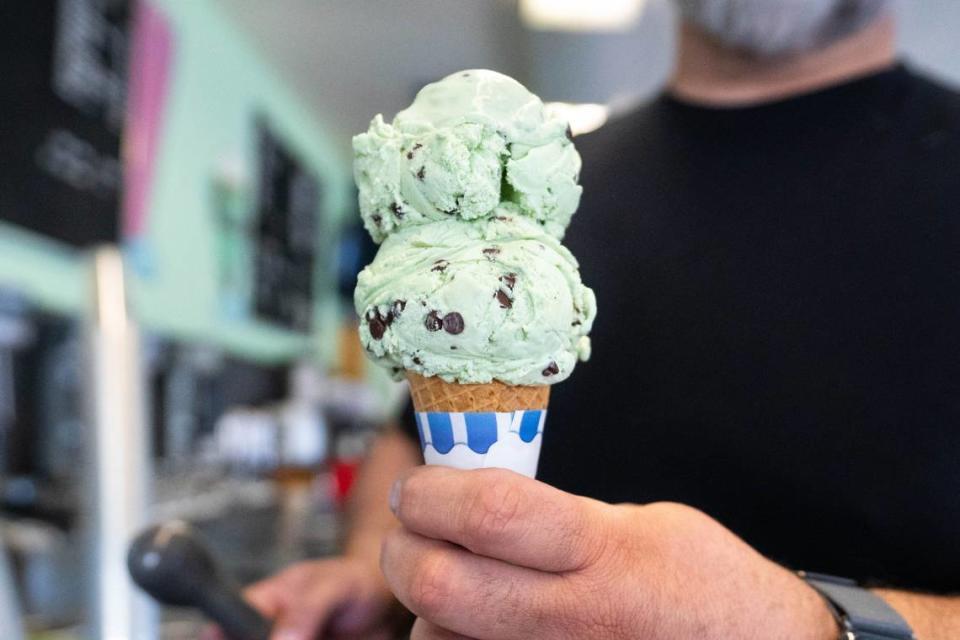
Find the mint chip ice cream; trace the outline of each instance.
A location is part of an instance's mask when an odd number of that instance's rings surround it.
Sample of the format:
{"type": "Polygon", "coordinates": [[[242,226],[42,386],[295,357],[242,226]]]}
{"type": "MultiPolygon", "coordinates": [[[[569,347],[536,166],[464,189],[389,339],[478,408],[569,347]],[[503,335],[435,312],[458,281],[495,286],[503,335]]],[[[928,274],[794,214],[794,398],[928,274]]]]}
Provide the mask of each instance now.
{"type": "Polygon", "coordinates": [[[570,138],[567,122],[547,115],[542,102],[515,80],[493,71],[472,70],[456,73],[421,90],[412,105],[389,122],[376,115],[367,132],[354,137],[354,170],[363,222],[375,241],[382,244],[374,261],[359,276],[354,305],[360,318],[360,339],[371,358],[401,378],[406,371],[459,384],[503,383],[513,386],[543,386],[567,379],[578,361],[590,358],[589,333],[597,310],[593,292],[582,283],[575,258],[559,243],[580,201],[580,158],[570,138]]]}
{"type": "Polygon", "coordinates": [[[381,242],[392,230],[429,220],[490,218],[503,213],[531,218],[555,238],[561,238],[580,200],[581,188],[578,183],[581,160],[569,137],[568,123],[559,118],[548,116],[540,99],[508,76],[486,70],[469,70],[454,74],[422,89],[410,107],[398,113],[391,124],[378,114],[367,132],[354,137],[355,173],[361,213],[366,227],[376,242],[381,242]]]}
{"type": "Polygon", "coordinates": [[[355,296],[356,308],[361,317],[360,336],[370,355],[381,365],[394,369],[399,377],[405,369],[427,377],[438,376],[449,382],[487,383],[495,379],[511,385],[539,385],[557,383],[570,375],[578,359],[589,357],[589,332],[595,313],[594,293],[581,283],[575,259],[557,240],[545,234],[537,224],[522,218],[470,222],[453,219],[406,228],[387,237],[374,261],[360,274],[355,296]]]}

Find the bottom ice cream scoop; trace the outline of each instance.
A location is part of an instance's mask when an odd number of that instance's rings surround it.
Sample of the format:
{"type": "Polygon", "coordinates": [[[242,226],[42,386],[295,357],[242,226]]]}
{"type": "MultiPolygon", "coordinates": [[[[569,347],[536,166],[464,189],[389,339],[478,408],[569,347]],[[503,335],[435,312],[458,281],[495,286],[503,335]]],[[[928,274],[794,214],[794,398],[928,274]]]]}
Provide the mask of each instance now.
{"type": "Polygon", "coordinates": [[[458,383],[485,383],[496,380],[512,385],[546,385],[568,378],[578,360],[587,360],[590,352],[589,332],[596,312],[593,292],[582,284],[575,258],[537,224],[521,218],[502,215],[487,221],[466,222],[454,219],[399,230],[384,242],[375,260],[360,274],[355,295],[362,344],[378,364],[392,369],[399,379],[405,370],[458,383]]]}

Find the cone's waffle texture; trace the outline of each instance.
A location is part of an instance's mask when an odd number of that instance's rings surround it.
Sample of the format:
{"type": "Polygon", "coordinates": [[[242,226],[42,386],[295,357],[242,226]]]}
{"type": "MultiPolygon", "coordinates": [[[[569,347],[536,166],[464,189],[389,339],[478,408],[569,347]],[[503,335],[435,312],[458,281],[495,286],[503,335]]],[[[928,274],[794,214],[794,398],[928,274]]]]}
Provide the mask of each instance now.
{"type": "Polygon", "coordinates": [[[426,378],[411,372],[407,372],[412,397],[416,411],[421,412],[507,412],[519,410],[546,409],[548,405],[550,388],[546,385],[538,386],[512,386],[496,381],[485,384],[466,384],[448,383],[437,377],[426,378]]]}

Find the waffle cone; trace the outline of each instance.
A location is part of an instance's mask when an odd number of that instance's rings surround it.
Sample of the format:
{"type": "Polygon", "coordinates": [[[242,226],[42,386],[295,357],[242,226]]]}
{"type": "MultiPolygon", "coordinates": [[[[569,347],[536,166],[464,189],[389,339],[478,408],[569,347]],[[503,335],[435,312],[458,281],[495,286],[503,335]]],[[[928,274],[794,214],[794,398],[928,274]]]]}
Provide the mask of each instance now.
{"type": "Polygon", "coordinates": [[[546,409],[548,405],[550,388],[546,385],[536,386],[512,386],[496,381],[484,384],[468,384],[448,383],[437,377],[424,377],[411,372],[406,372],[415,409],[419,412],[505,412],[521,410],[546,409]]]}

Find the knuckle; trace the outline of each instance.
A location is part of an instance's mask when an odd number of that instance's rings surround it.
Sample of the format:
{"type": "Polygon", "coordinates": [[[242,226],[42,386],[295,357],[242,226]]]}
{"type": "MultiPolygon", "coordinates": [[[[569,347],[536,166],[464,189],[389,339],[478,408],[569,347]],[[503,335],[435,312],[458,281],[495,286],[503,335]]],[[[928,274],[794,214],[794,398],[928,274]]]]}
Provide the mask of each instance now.
{"type": "Polygon", "coordinates": [[[671,522],[700,524],[709,518],[704,513],[697,509],[681,503],[671,502],[658,502],[645,506],[646,509],[656,514],[660,517],[671,522]]]}
{"type": "Polygon", "coordinates": [[[563,547],[569,550],[569,561],[573,570],[582,570],[596,564],[605,554],[611,538],[610,530],[612,524],[603,512],[595,512],[588,510],[588,505],[582,501],[569,507],[565,521],[568,525],[563,532],[563,547]]]}
{"type": "Polygon", "coordinates": [[[573,501],[565,501],[557,504],[549,514],[555,521],[563,524],[554,530],[553,535],[558,542],[557,547],[563,550],[560,569],[566,572],[581,572],[591,570],[602,563],[616,547],[620,530],[615,519],[604,509],[605,505],[598,505],[584,498],[574,497],[573,501]]]}
{"type": "Polygon", "coordinates": [[[664,502],[648,505],[651,512],[658,520],[663,537],[676,543],[682,545],[687,541],[695,541],[702,538],[710,539],[717,528],[717,522],[698,509],[683,504],[664,502]]]}
{"type": "Polygon", "coordinates": [[[451,599],[454,587],[450,562],[446,555],[441,553],[431,553],[424,558],[413,574],[410,589],[410,595],[413,607],[421,615],[427,618],[432,618],[444,613],[451,599]]]}
{"type": "Polygon", "coordinates": [[[496,541],[506,534],[517,518],[523,501],[523,491],[511,477],[503,474],[489,474],[489,478],[475,490],[465,506],[465,514],[462,520],[462,533],[465,539],[472,542],[485,542],[496,541]]]}
{"type": "Polygon", "coordinates": [[[719,557],[729,556],[732,548],[728,543],[736,538],[708,515],[694,508],[682,504],[662,502],[639,507],[643,515],[635,521],[635,535],[631,547],[641,557],[661,567],[672,567],[675,572],[693,568],[715,554],[714,549],[724,548],[719,557]]]}

